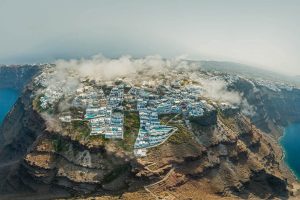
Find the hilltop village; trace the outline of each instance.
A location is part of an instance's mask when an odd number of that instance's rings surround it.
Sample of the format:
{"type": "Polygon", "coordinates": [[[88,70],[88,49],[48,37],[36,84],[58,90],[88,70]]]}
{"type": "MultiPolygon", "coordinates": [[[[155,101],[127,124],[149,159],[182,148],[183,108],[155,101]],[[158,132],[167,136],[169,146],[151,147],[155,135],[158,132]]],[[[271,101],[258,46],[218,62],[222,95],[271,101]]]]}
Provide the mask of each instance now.
{"type": "Polygon", "coordinates": [[[52,188],[62,190],[65,194],[80,198],[87,196],[99,196],[108,195],[117,199],[175,199],[206,197],[207,192],[217,197],[230,196],[261,198],[288,197],[290,184],[294,181],[292,175],[286,172],[281,162],[282,152],[273,136],[275,128],[293,118],[299,111],[294,109],[298,107],[299,91],[290,85],[274,81],[254,79],[216,71],[209,71],[188,66],[182,69],[180,63],[170,64],[151,59],[126,62],[105,60],[90,67],[90,62],[73,61],[44,66],[27,86],[21,97],[7,117],[3,128],[6,132],[4,153],[9,152],[9,159],[20,155],[21,164],[17,169],[12,167],[3,185],[14,187],[19,184],[23,188],[29,186],[30,191],[43,191],[49,187],[49,194],[53,193],[52,188]],[[122,72],[111,69],[118,63],[118,70],[127,69],[122,72]],[[278,184],[274,195],[273,185],[278,184]],[[278,118],[278,113],[282,114],[282,118],[278,118]]]}
{"type": "MultiPolygon", "coordinates": [[[[139,157],[143,157],[147,155],[147,149],[155,147],[162,144],[172,135],[177,132],[177,128],[166,123],[162,124],[159,117],[167,115],[174,117],[181,116],[186,127],[191,127],[191,122],[206,126],[215,124],[217,120],[217,112],[220,111],[232,114],[240,111],[240,106],[224,101],[216,101],[206,98],[203,94],[205,90],[200,83],[189,77],[189,74],[170,69],[155,75],[139,75],[134,78],[130,77],[119,77],[112,81],[102,81],[90,79],[90,77],[79,78],[77,74],[72,71],[68,71],[68,77],[60,80],[51,79],[51,77],[55,77],[57,72],[49,65],[39,76],[35,78],[34,83],[39,89],[36,94],[36,106],[39,111],[47,113],[52,118],[59,120],[63,128],[73,130],[68,124],[86,127],[80,131],[85,133],[85,136],[98,137],[108,140],[124,140],[125,135],[124,124],[124,114],[129,113],[136,113],[138,121],[138,134],[131,143],[126,145],[131,145],[135,156],[139,157]],[[77,83],[70,87],[70,82],[74,82],[75,79],[77,83]],[[49,76],[51,81],[55,80],[55,84],[49,82],[49,76]]],[[[222,80],[229,84],[234,82],[240,77],[234,76],[217,76],[211,72],[204,75],[211,80],[222,80]]],[[[273,90],[278,90],[278,87],[266,83],[269,88],[273,90]]],[[[262,84],[265,82],[261,81],[254,84],[262,84]]],[[[204,76],[202,73],[197,75],[204,76]]]]}

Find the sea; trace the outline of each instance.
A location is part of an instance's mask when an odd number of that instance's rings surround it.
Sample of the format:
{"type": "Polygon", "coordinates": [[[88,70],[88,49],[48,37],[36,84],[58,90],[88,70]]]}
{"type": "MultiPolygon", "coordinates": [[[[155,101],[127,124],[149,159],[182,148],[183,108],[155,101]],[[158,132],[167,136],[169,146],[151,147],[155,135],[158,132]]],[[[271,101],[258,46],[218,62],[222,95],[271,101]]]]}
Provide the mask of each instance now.
{"type": "Polygon", "coordinates": [[[287,165],[293,172],[299,181],[300,179],[300,123],[293,123],[286,127],[283,135],[280,140],[280,144],[281,144],[284,151],[284,160],[287,165]]]}
{"type": "Polygon", "coordinates": [[[0,124],[1,124],[6,115],[10,110],[16,101],[18,97],[19,93],[17,90],[5,88],[4,89],[0,89],[0,124]]]}

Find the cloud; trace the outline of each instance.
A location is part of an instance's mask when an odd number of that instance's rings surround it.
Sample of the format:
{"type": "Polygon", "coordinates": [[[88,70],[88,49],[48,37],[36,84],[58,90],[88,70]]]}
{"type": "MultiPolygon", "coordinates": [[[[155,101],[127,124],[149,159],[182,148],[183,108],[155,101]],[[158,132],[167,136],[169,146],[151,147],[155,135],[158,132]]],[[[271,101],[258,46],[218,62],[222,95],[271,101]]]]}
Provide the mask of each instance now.
{"type": "Polygon", "coordinates": [[[107,81],[122,77],[130,77],[139,76],[138,74],[141,70],[149,74],[155,74],[163,71],[170,68],[178,69],[191,70],[196,68],[193,64],[189,64],[183,60],[184,56],[176,57],[172,59],[164,59],[158,55],[154,55],[148,56],[141,58],[134,58],[128,55],[122,56],[118,58],[113,59],[105,57],[99,54],[87,59],[84,58],[80,59],[63,60],[63,59],[54,62],[56,70],[55,75],[51,81],[51,83],[60,81],[64,81],[68,78],[72,78],[77,77],[82,78],[87,77],[91,79],[103,81],[107,81]],[[75,76],[69,76],[69,74],[73,74],[75,76]]]}
{"type": "Polygon", "coordinates": [[[96,80],[101,80],[99,79],[106,80],[113,79],[120,76],[124,76],[136,73],[136,67],[134,63],[132,63],[129,56],[124,56],[118,59],[107,59],[101,55],[97,55],[89,59],[84,59],[76,60],[74,59],[66,61],[67,60],[59,60],[55,62],[56,68],[64,71],[68,71],[72,70],[76,73],[82,77],[89,77],[96,80]]]}
{"type": "Polygon", "coordinates": [[[204,89],[204,91],[203,95],[214,100],[218,101],[222,101],[227,102],[233,104],[241,104],[242,98],[241,94],[237,92],[233,91],[228,91],[227,88],[227,84],[226,82],[222,80],[200,79],[200,83],[201,83],[204,89]]]}
{"type": "Polygon", "coordinates": [[[241,103],[241,105],[242,111],[241,109],[242,114],[246,115],[247,116],[254,116],[255,114],[255,107],[249,104],[247,100],[245,99],[243,99],[241,103]]]}
{"type": "Polygon", "coordinates": [[[222,77],[209,77],[211,78],[205,77],[200,77],[195,74],[191,75],[195,80],[201,84],[201,87],[203,91],[202,95],[207,98],[221,103],[224,102],[229,103],[233,105],[238,106],[241,108],[241,113],[247,116],[252,116],[255,114],[255,110],[253,106],[252,106],[248,103],[247,99],[244,98],[242,93],[234,91],[228,90],[227,85],[228,87],[228,83],[226,81],[222,80],[222,77]]]}
{"type": "Polygon", "coordinates": [[[107,81],[111,81],[115,80],[119,78],[125,77],[134,79],[134,77],[140,77],[139,72],[143,71],[144,75],[152,75],[165,70],[173,66],[180,66],[181,60],[176,58],[168,60],[164,59],[159,56],[148,56],[139,59],[135,59],[130,56],[126,55],[119,58],[113,59],[107,58],[100,54],[94,56],[89,59],[80,59],[62,60],[58,60],[55,62],[55,66],[52,70],[53,72],[47,75],[45,82],[48,88],[59,88],[65,94],[74,93],[76,89],[80,87],[80,83],[81,79],[86,78],[92,80],[104,82],[107,81]]]}
{"type": "MultiPolygon", "coordinates": [[[[80,82],[82,78],[103,82],[117,80],[115,79],[125,77],[134,80],[146,80],[152,75],[156,75],[159,73],[170,73],[170,70],[176,70],[179,72],[185,72],[193,80],[199,83],[199,86],[203,92],[202,95],[207,98],[211,99],[218,102],[226,102],[234,105],[241,106],[243,113],[247,115],[253,115],[253,109],[243,97],[243,94],[233,91],[228,90],[226,81],[222,79],[222,76],[214,77],[209,76],[199,73],[199,64],[182,60],[186,57],[177,57],[173,59],[164,59],[158,55],[152,56],[147,56],[143,58],[133,58],[127,55],[115,59],[107,58],[100,54],[87,59],[56,60],[55,64],[55,68],[51,74],[47,76],[46,81],[48,88],[54,88],[59,90],[64,94],[74,94],[77,88],[82,86],[80,82]],[[141,78],[142,75],[145,78],[141,78]]],[[[61,110],[69,106],[65,104],[60,104],[61,110]]]]}

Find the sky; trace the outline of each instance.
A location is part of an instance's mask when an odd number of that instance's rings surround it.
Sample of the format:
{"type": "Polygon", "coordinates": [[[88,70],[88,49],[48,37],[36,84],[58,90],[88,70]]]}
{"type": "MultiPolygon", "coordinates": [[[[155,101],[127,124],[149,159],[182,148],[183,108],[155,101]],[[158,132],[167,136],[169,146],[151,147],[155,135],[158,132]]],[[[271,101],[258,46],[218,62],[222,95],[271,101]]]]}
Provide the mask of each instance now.
{"type": "Polygon", "coordinates": [[[5,64],[35,63],[42,62],[53,62],[57,59],[64,59],[88,57],[98,54],[102,54],[108,57],[118,57],[124,55],[131,55],[135,57],[142,57],[148,55],[159,55],[166,58],[170,58],[184,55],[187,59],[230,61],[252,65],[290,75],[300,75],[300,1],[294,0],[193,0],[188,1],[166,0],[105,0],[0,0],[0,63],[5,64]]]}

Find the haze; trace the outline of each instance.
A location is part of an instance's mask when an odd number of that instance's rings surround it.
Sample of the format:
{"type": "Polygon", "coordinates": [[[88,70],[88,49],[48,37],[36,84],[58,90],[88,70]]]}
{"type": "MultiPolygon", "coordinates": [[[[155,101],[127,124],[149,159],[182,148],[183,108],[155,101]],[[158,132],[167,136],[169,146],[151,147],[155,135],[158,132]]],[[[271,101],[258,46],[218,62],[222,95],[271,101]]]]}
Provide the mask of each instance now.
{"type": "Polygon", "coordinates": [[[213,0],[203,1],[153,1],[132,0],[128,1],[74,0],[0,0],[0,63],[7,64],[22,63],[53,62],[57,59],[64,59],[86,57],[101,53],[109,57],[118,57],[122,55],[131,55],[135,57],[150,55],[158,55],[168,58],[183,55],[190,59],[207,60],[222,60],[239,62],[291,75],[300,75],[300,58],[299,54],[300,46],[300,1],[260,0],[243,1],[237,0],[217,1],[213,0]]]}

